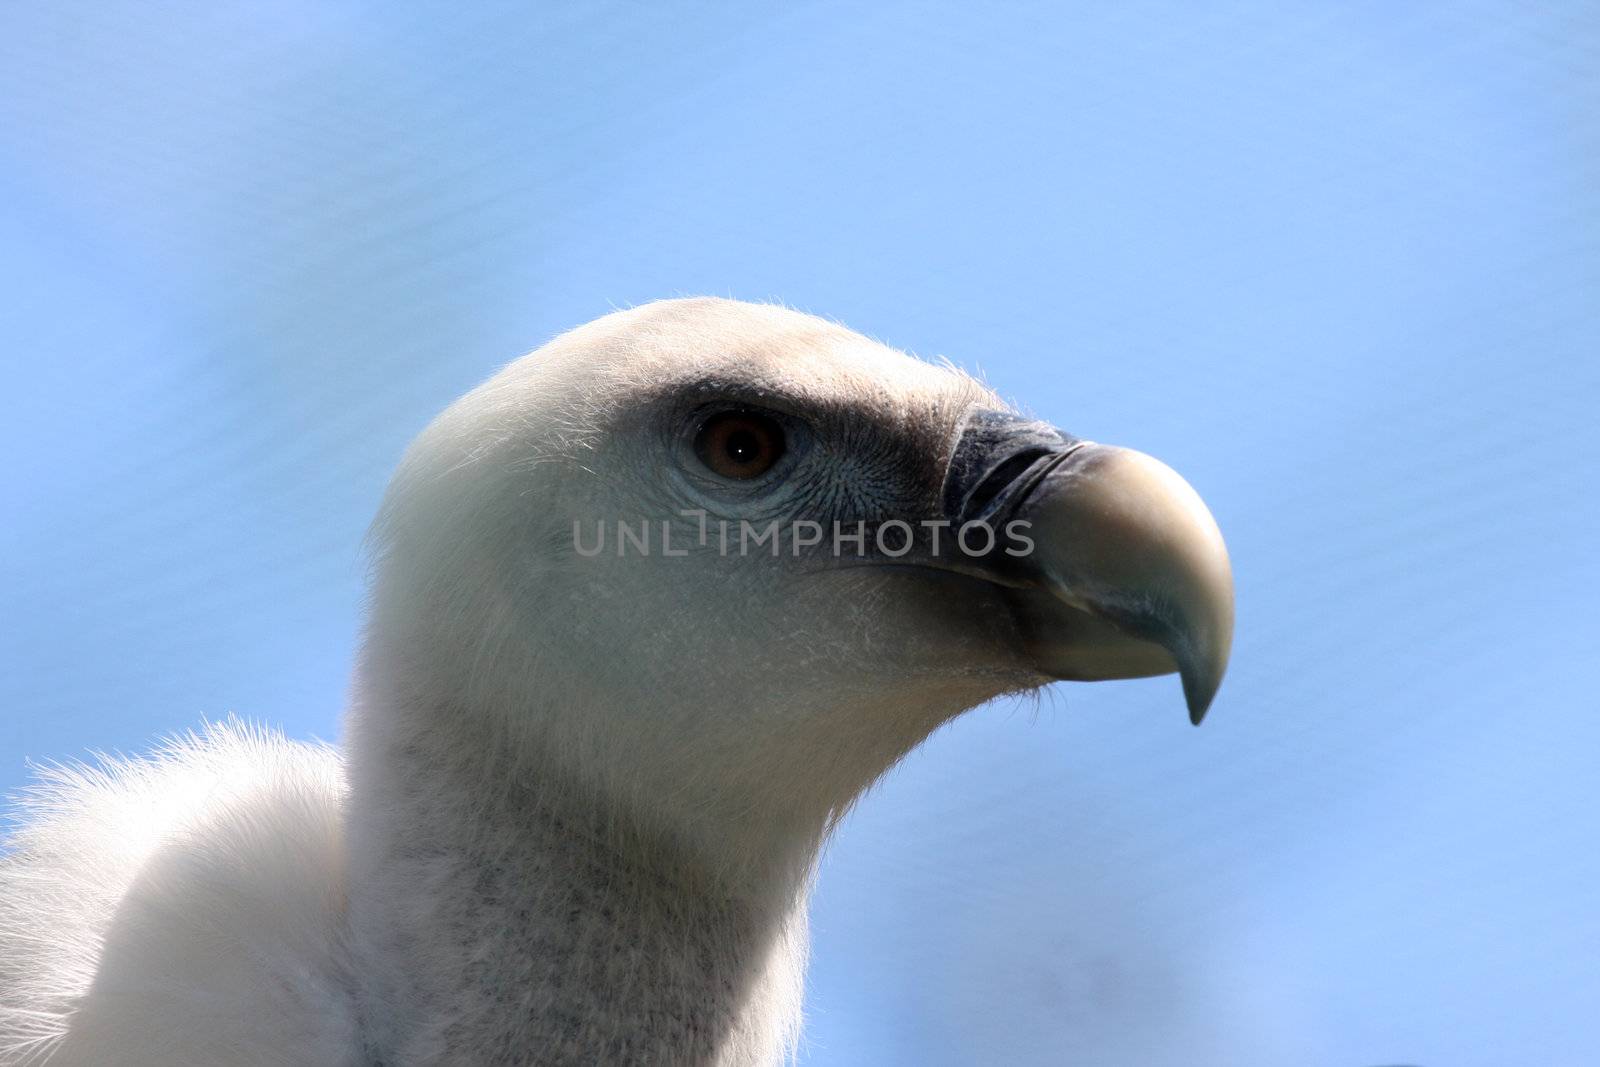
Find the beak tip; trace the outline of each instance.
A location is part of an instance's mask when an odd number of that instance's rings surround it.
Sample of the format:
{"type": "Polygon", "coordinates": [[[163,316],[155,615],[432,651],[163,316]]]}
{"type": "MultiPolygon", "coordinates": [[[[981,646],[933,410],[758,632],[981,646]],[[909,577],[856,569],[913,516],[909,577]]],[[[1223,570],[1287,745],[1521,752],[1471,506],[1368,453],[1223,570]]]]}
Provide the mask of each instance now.
{"type": "Polygon", "coordinates": [[[1183,678],[1183,686],[1191,724],[1197,727],[1201,725],[1211,705],[1218,687],[1217,683],[1202,686],[1190,675],[1186,673],[1183,678]]]}
{"type": "MultiPolygon", "coordinates": [[[[1223,627],[1223,640],[1199,650],[1191,648],[1180,651],[1176,655],[1182,687],[1192,725],[1199,726],[1211,707],[1224,679],[1228,663],[1231,643],[1231,610],[1225,620],[1217,620],[1223,627]]],[[[1226,604],[1231,608],[1231,592],[1226,604]]]]}

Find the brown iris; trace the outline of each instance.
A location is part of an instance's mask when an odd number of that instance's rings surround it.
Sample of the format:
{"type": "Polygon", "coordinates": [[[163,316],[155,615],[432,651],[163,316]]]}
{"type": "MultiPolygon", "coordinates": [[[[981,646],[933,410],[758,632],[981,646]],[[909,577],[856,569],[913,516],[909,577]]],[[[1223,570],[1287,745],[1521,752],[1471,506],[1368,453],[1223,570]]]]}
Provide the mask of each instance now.
{"type": "Polygon", "coordinates": [[[695,450],[702,463],[717,475],[734,480],[750,480],[768,472],[783,454],[785,445],[783,428],[769,416],[748,412],[728,412],[713,416],[701,427],[695,440],[695,450]]]}

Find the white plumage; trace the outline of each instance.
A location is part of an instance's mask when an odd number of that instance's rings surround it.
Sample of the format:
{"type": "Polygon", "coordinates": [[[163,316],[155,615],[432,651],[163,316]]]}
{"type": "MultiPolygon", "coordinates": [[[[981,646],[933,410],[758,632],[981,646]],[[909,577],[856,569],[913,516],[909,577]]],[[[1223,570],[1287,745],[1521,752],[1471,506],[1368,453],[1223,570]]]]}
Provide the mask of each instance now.
{"type": "Polygon", "coordinates": [[[0,865],[0,1062],[8,1064],[255,1064],[360,1062],[328,1057],[333,1049],[356,1049],[356,1021],[345,988],[351,968],[340,930],[344,891],[342,813],[345,791],[343,769],[335,751],[232,722],[171,743],[149,758],[49,769],[25,799],[11,853],[0,865]],[[195,1008],[195,1000],[234,1004],[227,1028],[195,1008]]]}
{"type": "Polygon", "coordinates": [[[819,848],[838,818],[873,780],[944,720],[996,695],[1053,680],[1182,671],[1192,710],[1204,711],[1226,660],[1232,601],[1220,539],[1192,492],[1150,460],[1072,440],[1007,414],[991,393],[953,370],[923,364],[834,325],[780,308],[691,299],[620,312],[572,332],[508,368],[447,410],[409,450],[379,516],[372,604],[341,754],[236,723],[215,724],[144,759],[46,771],[23,805],[0,870],[0,1065],[417,1067],[436,1064],[774,1064],[794,1047],[805,955],[805,897],[819,848]],[[738,521],[919,522],[1005,510],[1044,528],[1038,559],[841,556],[819,550],[731,556],[694,537],[705,514],[738,521]],[[575,552],[573,524],[644,520],[669,525],[682,555],[575,552]]]}

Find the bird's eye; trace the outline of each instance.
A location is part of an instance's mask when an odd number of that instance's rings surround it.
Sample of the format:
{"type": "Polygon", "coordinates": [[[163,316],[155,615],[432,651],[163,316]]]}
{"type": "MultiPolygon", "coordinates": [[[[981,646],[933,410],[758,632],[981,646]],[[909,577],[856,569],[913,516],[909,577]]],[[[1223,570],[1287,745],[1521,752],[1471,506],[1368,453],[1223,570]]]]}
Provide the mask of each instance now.
{"type": "Polygon", "coordinates": [[[774,419],[763,414],[747,412],[727,412],[710,417],[698,432],[694,445],[697,456],[704,465],[719,476],[735,480],[748,480],[756,478],[770,470],[785,451],[785,436],[782,426],[774,419]]]}

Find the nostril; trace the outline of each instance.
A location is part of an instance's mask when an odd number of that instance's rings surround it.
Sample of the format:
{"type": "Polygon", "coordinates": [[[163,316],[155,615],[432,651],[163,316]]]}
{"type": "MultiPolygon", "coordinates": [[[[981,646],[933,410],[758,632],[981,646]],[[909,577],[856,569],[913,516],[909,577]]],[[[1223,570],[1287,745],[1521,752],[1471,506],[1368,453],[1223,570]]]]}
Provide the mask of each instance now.
{"type": "Polygon", "coordinates": [[[990,471],[961,503],[959,513],[963,521],[970,521],[981,516],[1006,488],[1017,480],[1035,463],[1051,455],[1051,450],[1040,448],[1029,448],[1021,451],[1003,461],[990,471]]]}
{"type": "Polygon", "coordinates": [[[1064,455],[1079,447],[1082,442],[1041,421],[1027,419],[1009,412],[981,410],[969,413],[948,464],[942,496],[945,517],[962,523],[986,520],[1026,495],[1026,491],[1064,455]]]}

